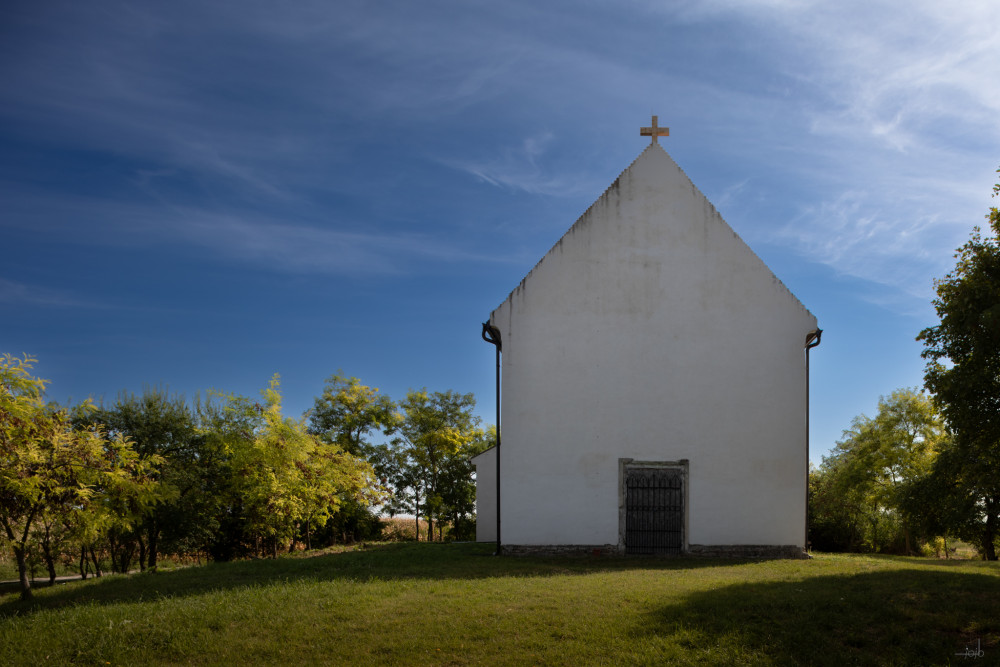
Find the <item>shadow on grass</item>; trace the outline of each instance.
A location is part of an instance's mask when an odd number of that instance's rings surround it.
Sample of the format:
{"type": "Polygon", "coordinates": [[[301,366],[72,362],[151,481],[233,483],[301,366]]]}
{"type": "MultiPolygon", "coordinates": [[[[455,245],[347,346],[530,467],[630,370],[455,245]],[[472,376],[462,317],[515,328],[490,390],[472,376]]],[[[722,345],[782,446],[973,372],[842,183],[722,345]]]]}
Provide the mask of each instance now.
{"type": "Polygon", "coordinates": [[[20,601],[16,585],[0,591],[0,618],[70,605],[115,603],[199,595],[208,592],[299,581],[356,581],[420,579],[477,579],[493,577],[532,577],[630,570],[678,570],[730,566],[744,560],[670,558],[658,559],[614,557],[593,558],[495,557],[493,544],[419,543],[370,544],[354,550],[319,555],[301,554],[289,557],[210,564],[173,570],[59,582],[53,587],[34,588],[35,598],[28,602],[20,601]]]}
{"type": "Polygon", "coordinates": [[[733,584],[691,594],[680,603],[665,605],[649,614],[633,631],[636,638],[658,638],[679,644],[691,662],[717,663],[734,661],[758,664],[877,665],[1000,664],[1000,579],[995,568],[980,573],[909,568],[851,574],[808,577],[804,579],[733,584]]]}

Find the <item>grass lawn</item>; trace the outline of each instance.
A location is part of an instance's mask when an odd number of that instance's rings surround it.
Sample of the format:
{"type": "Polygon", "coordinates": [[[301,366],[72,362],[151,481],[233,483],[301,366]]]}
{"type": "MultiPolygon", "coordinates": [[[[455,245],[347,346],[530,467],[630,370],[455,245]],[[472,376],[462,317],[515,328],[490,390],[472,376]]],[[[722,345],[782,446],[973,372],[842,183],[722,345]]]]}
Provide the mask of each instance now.
{"type": "Polygon", "coordinates": [[[15,593],[0,595],[0,664],[294,664],[719,665],[891,665],[1000,664],[1000,567],[995,563],[824,554],[808,561],[495,558],[490,544],[381,544],[343,553],[213,565],[122,577],[107,577],[37,589],[35,602],[22,604],[15,593]],[[983,651],[975,658],[958,655],[968,648],[983,651]]]}

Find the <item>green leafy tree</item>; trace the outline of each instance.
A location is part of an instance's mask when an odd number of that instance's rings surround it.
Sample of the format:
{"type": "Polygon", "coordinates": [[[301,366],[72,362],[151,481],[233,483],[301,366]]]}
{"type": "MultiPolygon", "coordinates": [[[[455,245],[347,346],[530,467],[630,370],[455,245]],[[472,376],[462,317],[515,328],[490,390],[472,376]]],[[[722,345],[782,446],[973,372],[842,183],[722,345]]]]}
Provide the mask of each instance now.
{"type": "Polygon", "coordinates": [[[947,542],[949,537],[956,537],[976,545],[982,537],[981,514],[977,507],[979,503],[977,490],[965,477],[969,467],[962,461],[962,452],[949,440],[945,440],[930,471],[907,485],[903,502],[913,519],[914,524],[924,536],[942,536],[944,551],[947,556],[947,542]]]}
{"type": "MultiPolygon", "coordinates": [[[[156,568],[161,538],[165,532],[171,545],[183,541],[183,532],[193,528],[191,519],[202,514],[194,511],[199,503],[191,497],[205,489],[199,477],[207,471],[202,465],[202,443],[193,411],[181,395],[170,396],[165,389],[146,387],[141,395],[122,393],[110,408],[100,410],[91,416],[91,421],[102,424],[111,435],[120,434],[133,442],[140,455],[162,457],[163,463],[158,471],[161,500],[154,506],[142,509],[143,514],[135,518],[137,530],[133,533],[123,528],[121,536],[125,542],[133,542],[138,545],[140,569],[156,568]]],[[[130,544],[121,544],[121,548],[128,549],[130,544]]]]}
{"type": "Polygon", "coordinates": [[[402,446],[402,439],[396,439],[389,443],[384,443],[373,447],[370,459],[376,476],[381,486],[387,490],[388,494],[380,509],[392,518],[398,514],[411,514],[415,515],[416,529],[415,534],[419,540],[419,502],[422,497],[421,481],[415,468],[411,466],[406,453],[402,446]]]}
{"type": "Polygon", "coordinates": [[[841,485],[836,467],[842,460],[838,458],[827,457],[820,468],[811,466],[809,474],[808,515],[809,545],[811,549],[822,551],[861,551],[865,549],[864,520],[864,494],[854,493],[852,488],[841,485]]]}
{"type": "Polygon", "coordinates": [[[817,495],[814,510],[816,520],[844,520],[856,523],[847,530],[837,529],[849,535],[856,549],[858,538],[862,536],[866,547],[876,551],[890,548],[897,535],[901,536],[904,550],[914,552],[912,529],[914,518],[907,503],[908,485],[929,472],[939,448],[946,437],[944,424],[926,395],[910,389],[902,389],[880,399],[876,417],[857,416],[830,456],[824,458],[814,491],[817,495]]]}
{"type": "MultiPolygon", "coordinates": [[[[472,394],[461,394],[450,391],[429,393],[425,390],[410,391],[401,405],[404,416],[399,443],[406,461],[404,478],[411,481],[410,489],[414,495],[414,515],[427,517],[429,539],[433,539],[434,522],[444,517],[448,510],[447,494],[453,489],[460,476],[452,475],[452,469],[463,456],[466,460],[476,443],[482,440],[482,432],[479,428],[479,418],[472,414],[476,402],[472,394]]],[[[471,479],[472,469],[466,469],[467,479],[471,479]]]]}
{"type": "MultiPolygon", "coordinates": [[[[975,227],[970,239],[956,253],[957,265],[951,272],[935,283],[937,298],[933,301],[940,323],[921,332],[917,339],[924,343],[923,357],[928,360],[925,372],[925,385],[933,394],[954,435],[954,450],[945,461],[954,479],[960,483],[959,495],[974,498],[968,521],[979,526],[977,542],[987,560],[997,560],[996,542],[1000,528],[1000,241],[1000,212],[993,206],[987,216],[992,235],[983,236],[979,227],[975,227]]],[[[994,196],[1000,194],[999,182],[994,188],[994,196]]]]}

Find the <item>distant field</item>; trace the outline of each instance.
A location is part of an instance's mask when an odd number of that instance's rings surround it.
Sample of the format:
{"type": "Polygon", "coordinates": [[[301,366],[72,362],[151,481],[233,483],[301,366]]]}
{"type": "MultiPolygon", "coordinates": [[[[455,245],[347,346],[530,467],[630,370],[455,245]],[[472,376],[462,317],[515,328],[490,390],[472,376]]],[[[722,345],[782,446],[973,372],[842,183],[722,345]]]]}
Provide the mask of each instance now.
{"type": "Polygon", "coordinates": [[[490,545],[397,543],[308,557],[209,565],[128,577],[108,577],[38,589],[32,606],[23,605],[14,593],[0,596],[0,664],[297,664],[706,665],[860,664],[885,665],[1000,664],[1000,568],[996,563],[823,554],[810,561],[771,561],[495,558],[490,545]]]}

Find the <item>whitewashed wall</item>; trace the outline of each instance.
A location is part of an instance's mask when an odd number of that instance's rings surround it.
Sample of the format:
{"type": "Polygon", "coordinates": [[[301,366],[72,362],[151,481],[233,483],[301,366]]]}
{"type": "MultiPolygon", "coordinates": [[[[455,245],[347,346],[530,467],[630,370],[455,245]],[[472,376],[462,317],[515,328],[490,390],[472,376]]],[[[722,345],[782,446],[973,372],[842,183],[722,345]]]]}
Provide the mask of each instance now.
{"type": "Polygon", "coordinates": [[[471,459],[476,469],[476,513],[477,517],[476,538],[477,542],[491,542],[496,540],[496,448],[491,448],[471,459]]]}
{"type": "Polygon", "coordinates": [[[618,458],[690,462],[687,542],[693,545],[804,545],[806,451],[804,341],[817,321],[741,240],[661,147],[652,144],[577,222],[490,318],[502,333],[502,528],[504,545],[618,544],[618,458]]]}

